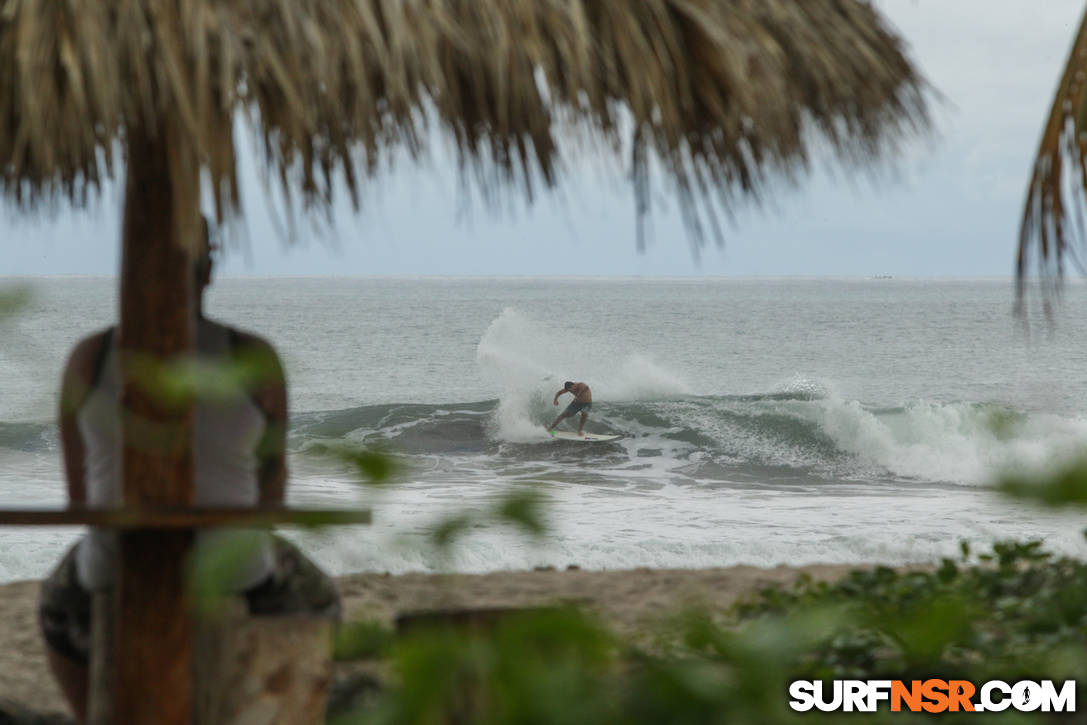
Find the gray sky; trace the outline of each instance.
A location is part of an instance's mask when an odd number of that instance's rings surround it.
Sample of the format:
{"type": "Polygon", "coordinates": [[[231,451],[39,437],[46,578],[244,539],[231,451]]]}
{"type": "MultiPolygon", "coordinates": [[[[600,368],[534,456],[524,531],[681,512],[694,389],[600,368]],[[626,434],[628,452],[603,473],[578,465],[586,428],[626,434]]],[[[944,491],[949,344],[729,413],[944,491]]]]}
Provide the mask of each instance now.
{"type": "MultiPolygon", "coordinates": [[[[242,162],[245,226],[220,267],[220,275],[622,275],[868,275],[925,276],[1010,274],[1023,192],[1047,108],[1083,8],[1082,0],[880,0],[877,4],[904,35],[924,74],[946,99],[937,109],[934,137],[907,150],[893,171],[872,181],[820,168],[796,191],[784,187],[764,209],[741,208],[722,248],[707,247],[699,262],[693,258],[674,203],[665,196],[655,206],[648,252],[636,254],[633,198],[620,166],[591,159],[577,159],[557,194],[541,197],[531,209],[516,199],[496,215],[478,203],[463,205],[453,166],[440,151],[425,168],[402,167],[368,187],[358,216],[342,194],[329,231],[301,224],[298,244],[288,247],[270,219],[269,204],[248,152],[242,162]]],[[[0,206],[0,275],[113,274],[117,271],[120,201],[116,188],[108,188],[100,201],[79,212],[66,207],[30,215],[0,206]]],[[[250,136],[242,132],[240,148],[251,148],[250,136]]]]}

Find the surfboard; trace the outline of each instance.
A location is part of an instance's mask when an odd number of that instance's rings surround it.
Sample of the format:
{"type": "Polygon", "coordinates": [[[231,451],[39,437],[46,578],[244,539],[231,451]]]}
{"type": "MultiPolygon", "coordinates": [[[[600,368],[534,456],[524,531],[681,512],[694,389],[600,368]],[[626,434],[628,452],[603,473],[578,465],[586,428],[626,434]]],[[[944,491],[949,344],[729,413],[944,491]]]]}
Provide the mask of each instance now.
{"type": "Polygon", "coordinates": [[[585,433],[583,437],[574,432],[556,430],[549,432],[551,436],[558,439],[582,442],[607,442],[621,439],[623,435],[612,435],[585,433]]]}

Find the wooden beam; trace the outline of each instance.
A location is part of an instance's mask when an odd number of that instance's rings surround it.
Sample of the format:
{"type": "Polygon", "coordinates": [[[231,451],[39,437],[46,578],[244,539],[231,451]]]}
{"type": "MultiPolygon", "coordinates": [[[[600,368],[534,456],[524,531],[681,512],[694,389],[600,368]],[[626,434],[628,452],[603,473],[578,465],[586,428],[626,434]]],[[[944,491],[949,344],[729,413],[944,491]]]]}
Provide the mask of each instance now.
{"type": "Polygon", "coordinates": [[[106,528],[129,529],[191,529],[227,526],[265,528],[281,525],[292,525],[308,527],[370,523],[372,518],[370,510],[322,509],[266,509],[240,508],[156,507],[143,509],[0,509],[0,526],[54,526],[85,525],[106,528]]]}

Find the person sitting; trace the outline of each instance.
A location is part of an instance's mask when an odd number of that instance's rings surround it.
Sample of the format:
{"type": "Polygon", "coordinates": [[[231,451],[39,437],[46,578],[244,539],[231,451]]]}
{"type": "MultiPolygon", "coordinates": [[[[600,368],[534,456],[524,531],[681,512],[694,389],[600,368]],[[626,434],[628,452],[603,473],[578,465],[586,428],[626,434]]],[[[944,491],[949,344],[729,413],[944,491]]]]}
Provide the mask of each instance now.
{"type": "MultiPolygon", "coordinates": [[[[260,337],[208,319],[203,313],[203,293],[209,284],[213,266],[207,222],[194,260],[195,310],[195,357],[212,365],[259,359],[262,374],[229,390],[217,390],[214,396],[196,392],[193,431],[194,504],[220,507],[275,507],[283,504],[287,479],[286,452],[287,392],[282,367],[274,347],[260,337]]],[[[112,508],[122,505],[120,404],[122,383],[116,330],[112,327],[83,339],[71,352],[62,378],[58,423],[70,507],[112,508]]],[[[51,669],[80,723],[86,720],[88,700],[92,593],[111,590],[118,543],[116,531],[92,528],[65,555],[43,583],[39,616],[51,669]]],[[[251,615],[310,614],[340,619],[340,600],[333,581],[292,545],[266,531],[216,529],[197,532],[195,555],[244,540],[241,557],[225,585],[228,592],[243,595],[251,615]]]]}

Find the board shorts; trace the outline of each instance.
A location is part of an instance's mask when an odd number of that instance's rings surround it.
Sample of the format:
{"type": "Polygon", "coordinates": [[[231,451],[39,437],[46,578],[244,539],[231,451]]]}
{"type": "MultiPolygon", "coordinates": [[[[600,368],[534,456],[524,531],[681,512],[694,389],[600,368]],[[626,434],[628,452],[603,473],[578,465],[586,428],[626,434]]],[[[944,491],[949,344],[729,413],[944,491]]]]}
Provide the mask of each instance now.
{"type": "Polygon", "coordinates": [[[580,413],[587,413],[591,410],[592,404],[591,402],[586,402],[582,403],[576,402],[572,402],[564,411],[564,416],[571,416],[580,413]]]}
{"type": "MultiPolygon", "coordinates": [[[[305,615],[323,617],[339,621],[341,617],[340,597],[333,581],[294,545],[277,536],[272,536],[275,565],[272,573],[260,583],[239,594],[247,600],[249,613],[254,616],[305,615]]],[[[68,551],[50,575],[43,581],[39,606],[39,619],[44,638],[51,649],[60,654],[84,664],[90,661],[92,593],[81,585],[76,574],[76,543],[68,551]]]]}

